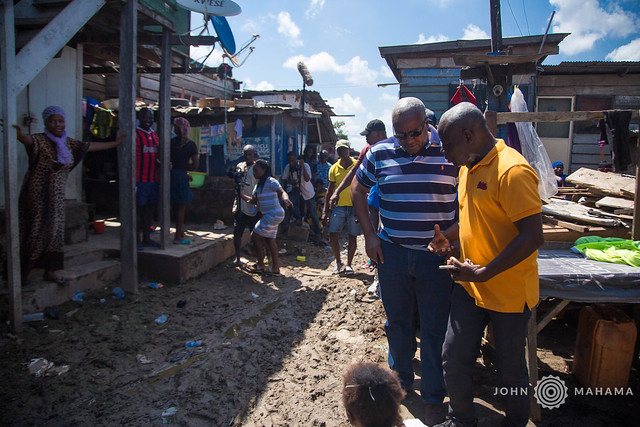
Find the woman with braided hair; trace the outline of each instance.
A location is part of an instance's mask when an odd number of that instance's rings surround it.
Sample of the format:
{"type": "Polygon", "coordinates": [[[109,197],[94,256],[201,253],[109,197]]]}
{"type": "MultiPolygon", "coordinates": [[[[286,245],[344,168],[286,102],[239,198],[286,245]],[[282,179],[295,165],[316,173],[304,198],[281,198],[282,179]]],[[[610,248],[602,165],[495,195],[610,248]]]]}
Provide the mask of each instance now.
{"type": "Polygon", "coordinates": [[[98,151],[113,148],[121,144],[123,135],[117,136],[116,141],[99,143],[79,141],[68,137],[65,128],[65,112],[60,106],[48,106],[42,113],[45,128],[44,132],[31,135],[22,133],[20,126],[13,125],[17,133],[17,139],[24,145],[27,152],[29,163],[20,194],[19,203],[20,242],[22,277],[22,284],[26,283],[30,271],[36,266],[44,268],[44,279],[62,286],[68,285],[68,281],[60,273],[64,266],[64,256],[63,251],[65,223],[65,189],[68,175],[81,161],[87,151],[98,151]]]}

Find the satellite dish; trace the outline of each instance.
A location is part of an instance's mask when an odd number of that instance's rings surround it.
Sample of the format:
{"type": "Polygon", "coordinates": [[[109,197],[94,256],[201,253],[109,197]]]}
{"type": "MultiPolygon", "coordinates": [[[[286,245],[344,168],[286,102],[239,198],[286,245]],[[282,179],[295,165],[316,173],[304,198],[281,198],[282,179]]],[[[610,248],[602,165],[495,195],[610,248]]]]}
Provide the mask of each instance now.
{"type": "Polygon", "coordinates": [[[236,50],[235,40],[230,27],[225,17],[212,15],[210,19],[215,30],[217,35],[218,40],[223,48],[225,52],[230,57],[234,55],[236,50]]]}
{"type": "Polygon", "coordinates": [[[197,12],[209,15],[226,16],[234,16],[241,13],[241,7],[236,3],[230,0],[177,0],[177,4],[186,9],[197,12]]]}

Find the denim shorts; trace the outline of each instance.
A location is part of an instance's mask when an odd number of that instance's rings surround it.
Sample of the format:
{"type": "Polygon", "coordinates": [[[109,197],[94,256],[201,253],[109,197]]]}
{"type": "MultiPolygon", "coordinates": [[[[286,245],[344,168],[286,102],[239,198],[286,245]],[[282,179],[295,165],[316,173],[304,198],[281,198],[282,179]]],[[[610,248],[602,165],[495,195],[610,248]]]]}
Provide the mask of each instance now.
{"type": "Polygon", "coordinates": [[[154,205],[158,203],[159,184],[155,182],[136,182],[136,205],[154,205]]]}
{"type": "Polygon", "coordinates": [[[332,211],[330,219],[329,228],[329,233],[337,233],[341,232],[346,224],[348,234],[355,236],[361,234],[361,227],[357,220],[352,206],[335,206],[332,211]]]}

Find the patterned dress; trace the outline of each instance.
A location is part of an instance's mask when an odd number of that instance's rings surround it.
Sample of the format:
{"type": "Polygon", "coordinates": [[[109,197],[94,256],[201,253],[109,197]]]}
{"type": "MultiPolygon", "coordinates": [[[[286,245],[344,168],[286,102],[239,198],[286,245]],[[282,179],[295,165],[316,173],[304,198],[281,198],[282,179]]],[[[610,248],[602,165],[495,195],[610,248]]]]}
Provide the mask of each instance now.
{"type": "Polygon", "coordinates": [[[72,164],[66,165],[57,162],[57,153],[55,143],[42,133],[32,135],[33,145],[26,148],[29,161],[29,167],[24,179],[20,194],[19,203],[20,244],[23,275],[34,267],[39,266],[51,271],[63,269],[63,252],[65,221],[65,189],[68,176],[70,172],[83,158],[89,147],[89,143],[67,138],[66,145],[72,156],[72,164]]]}
{"type": "Polygon", "coordinates": [[[278,230],[278,226],[284,218],[284,210],[280,204],[277,191],[281,189],[280,183],[272,177],[269,177],[261,189],[256,185],[254,192],[258,199],[258,207],[263,216],[255,225],[254,230],[257,234],[266,238],[275,238],[278,230]]]}

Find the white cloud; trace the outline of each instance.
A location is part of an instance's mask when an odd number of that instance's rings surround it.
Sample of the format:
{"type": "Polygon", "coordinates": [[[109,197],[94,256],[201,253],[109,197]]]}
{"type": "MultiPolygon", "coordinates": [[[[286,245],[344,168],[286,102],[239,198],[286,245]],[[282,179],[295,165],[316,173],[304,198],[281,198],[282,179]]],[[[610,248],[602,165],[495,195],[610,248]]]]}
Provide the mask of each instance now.
{"type": "Polygon", "coordinates": [[[637,30],[640,25],[640,21],[637,15],[624,10],[617,4],[613,3],[608,6],[606,10],[600,6],[598,0],[549,0],[551,5],[557,9],[552,28],[553,33],[572,33],[560,44],[561,54],[574,55],[591,49],[598,40],[605,37],[625,37],[637,30]]]}
{"type": "Polygon", "coordinates": [[[260,83],[254,84],[253,81],[249,78],[245,78],[244,81],[243,90],[259,90],[263,91],[274,90],[275,86],[272,84],[264,80],[259,82],[260,83]]]}
{"type": "Polygon", "coordinates": [[[425,35],[421,33],[417,42],[417,44],[432,43],[446,41],[450,40],[449,39],[448,37],[439,33],[438,35],[430,35],[429,37],[425,37],[425,35]]]}
{"type": "Polygon", "coordinates": [[[398,97],[397,92],[395,95],[390,93],[383,93],[379,98],[379,100],[385,103],[390,103],[391,105],[396,104],[394,103],[398,101],[398,97]]]}
{"type": "Polygon", "coordinates": [[[620,46],[608,54],[606,56],[606,60],[613,61],[640,61],[640,38],[638,38],[625,45],[620,46]]]}
{"type": "Polygon", "coordinates": [[[222,61],[222,56],[223,52],[219,49],[217,49],[211,52],[212,46],[195,46],[190,48],[190,57],[195,61],[201,62],[204,61],[205,65],[210,66],[218,66],[222,61]]]}
{"type": "Polygon", "coordinates": [[[338,114],[355,114],[359,112],[367,111],[360,97],[353,98],[349,93],[345,93],[343,97],[333,98],[328,98],[328,103],[332,106],[335,113],[338,114]]]}
{"type": "Polygon", "coordinates": [[[307,16],[312,18],[314,17],[321,11],[324,6],[325,2],[325,0],[310,0],[310,4],[305,13],[307,16]]]}
{"type": "Polygon", "coordinates": [[[351,58],[348,62],[343,65],[339,64],[332,55],[326,52],[321,52],[307,57],[299,55],[288,58],[283,65],[286,68],[297,69],[297,63],[300,61],[304,62],[311,74],[315,72],[332,72],[344,75],[347,82],[358,85],[371,85],[375,83],[380,73],[378,71],[370,69],[368,65],[368,61],[362,59],[358,56],[351,58]]]}
{"type": "Polygon", "coordinates": [[[489,34],[488,34],[483,30],[479,27],[473,24],[469,24],[464,30],[464,33],[462,37],[463,40],[481,39],[485,39],[490,38],[489,34]]]}
{"type": "Polygon", "coordinates": [[[293,20],[288,12],[283,11],[278,14],[277,20],[278,22],[278,27],[277,31],[288,39],[290,46],[302,46],[303,42],[299,38],[300,34],[300,30],[293,20]]]}
{"type": "Polygon", "coordinates": [[[390,69],[386,66],[381,66],[380,71],[380,77],[385,78],[393,78],[394,76],[394,75],[390,69]]]}

